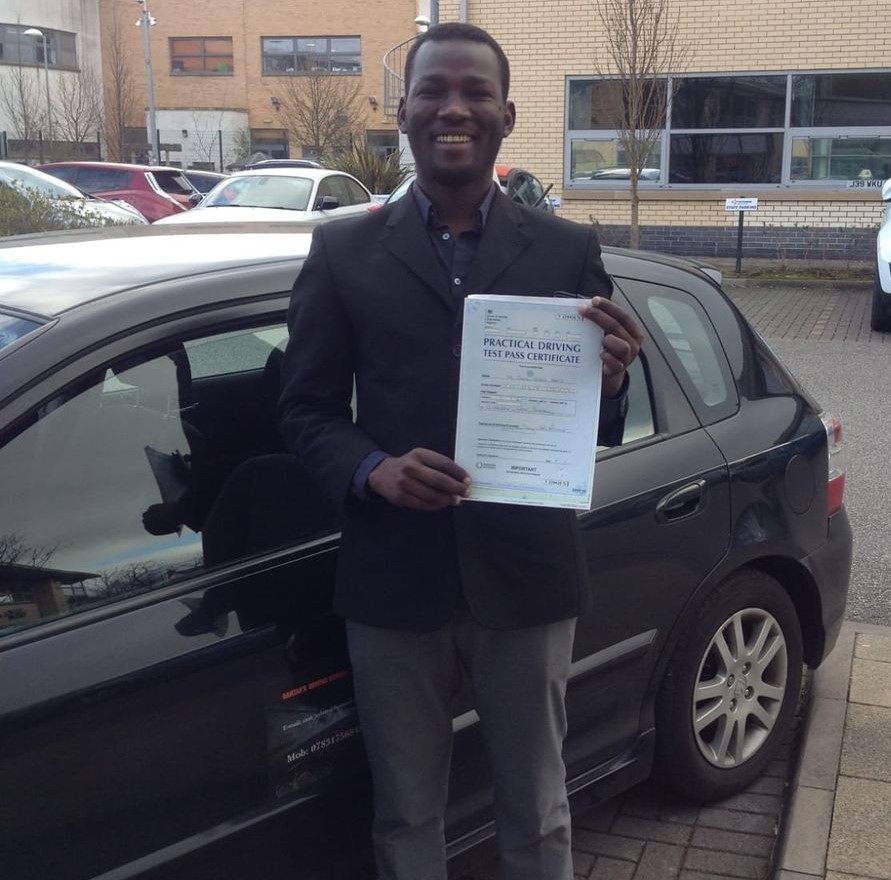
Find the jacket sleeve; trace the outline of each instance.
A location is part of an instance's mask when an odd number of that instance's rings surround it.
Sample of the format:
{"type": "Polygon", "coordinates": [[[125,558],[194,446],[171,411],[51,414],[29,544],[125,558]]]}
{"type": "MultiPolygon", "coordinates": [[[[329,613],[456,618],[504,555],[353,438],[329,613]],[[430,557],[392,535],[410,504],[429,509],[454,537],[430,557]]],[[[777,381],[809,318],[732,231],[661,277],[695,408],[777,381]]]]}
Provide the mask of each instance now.
{"type": "Polygon", "coordinates": [[[353,397],[355,357],[355,340],[348,315],[332,273],[327,253],[325,229],[323,224],[315,229],[311,249],[293,288],[288,315],[289,340],[284,354],[279,414],[281,435],[289,451],[297,456],[335,503],[341,505],[349,499],[353,474],[361,462],[378,448],[375,442],[354,424],[351,403],[353,397]]]}

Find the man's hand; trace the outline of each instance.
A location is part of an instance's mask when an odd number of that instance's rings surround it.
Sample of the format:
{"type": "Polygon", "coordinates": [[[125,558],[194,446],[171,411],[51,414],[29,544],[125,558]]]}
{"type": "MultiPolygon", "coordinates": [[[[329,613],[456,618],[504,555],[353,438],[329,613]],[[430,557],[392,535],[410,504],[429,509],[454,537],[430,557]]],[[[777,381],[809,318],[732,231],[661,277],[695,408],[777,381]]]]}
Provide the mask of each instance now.
{"type": "Polygon", "coordinates": [[[456,505],[469,493],[471,481],[469,475],[450,458],[429,449],[416,448],[402,456],[385,458],[368,475],[368,487],[394,505],[419,510],[432,511],[456,505]]]}
{"type": "Polygon", "coordinates": [[[637,321],[624,309],[607,298],[595,297],[579,307],[579,314],[601,327],[604,333],[601,357],[603,363],[602,374],[602,394],[607,397],[615,397],[621,389],[624,379],[625,371],[637,356],[643,342],[643,335],[637,321]]]}

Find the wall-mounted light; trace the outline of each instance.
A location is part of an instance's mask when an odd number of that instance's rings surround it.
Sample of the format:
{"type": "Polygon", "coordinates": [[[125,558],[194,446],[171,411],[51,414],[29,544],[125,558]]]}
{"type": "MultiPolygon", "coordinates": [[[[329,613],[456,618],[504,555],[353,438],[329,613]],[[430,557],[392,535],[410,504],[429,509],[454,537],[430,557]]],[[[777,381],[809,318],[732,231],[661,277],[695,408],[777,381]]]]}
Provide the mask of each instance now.
{"type": "Polygon", "coordinates": [[[186,129],[182,129],[181,132],[181,136],[184,138],[188,138],[189,134],[188,130],[186,129]]]}
{"type": "Polygon", "coordinates": [[[376,97],[372,95],[368,96],[368,101],[372,109],[376,110],[378,106],[378,102],[376,97]]]}
{"type": "Polygon", "coordinates": [[[281,103],[279,99],[275,96],[271,96],[270,101],[275,110],[278,111],[280,110],[281,103]]]}

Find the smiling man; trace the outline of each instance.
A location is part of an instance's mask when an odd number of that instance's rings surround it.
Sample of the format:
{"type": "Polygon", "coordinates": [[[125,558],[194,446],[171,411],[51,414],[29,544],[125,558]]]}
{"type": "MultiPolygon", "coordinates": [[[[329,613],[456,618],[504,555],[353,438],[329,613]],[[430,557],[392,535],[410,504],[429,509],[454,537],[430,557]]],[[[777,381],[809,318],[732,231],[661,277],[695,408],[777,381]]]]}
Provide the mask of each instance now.
{"type": "Polygon", "coordinates": [[[418,176],[407,197],[364,218],[320,225],[292,296],[281,402],[282,435],[344,512],[334,609],[345,615],[357,704],[375,789],[374,846],[380,880],[445,880],[444,828],[455,694],[470,683],[492,767],[497,832],[504,880],[571,880],[570,822],[561,749],[566,730],[565,696],[576,616],[588,601],[589,583],[574,513],[566,510],[459,502],[468,494],[471,478],[453,460],[463,301],[471,293],[580,296],[580,314],[604,328],[600,443],[617,443],[622,431],[628,366],[638,353],[642,336],[634,319],[608,299],[611,289],[593,229],[514,204],[492,182],[493,163],[515,120],[507,57],[490,34],[467,24],[442,24],[418,36],[407,57],[398,125],[409,136],[418,176]],[[356,417],[350,409],[355,382],[356,417]]]}

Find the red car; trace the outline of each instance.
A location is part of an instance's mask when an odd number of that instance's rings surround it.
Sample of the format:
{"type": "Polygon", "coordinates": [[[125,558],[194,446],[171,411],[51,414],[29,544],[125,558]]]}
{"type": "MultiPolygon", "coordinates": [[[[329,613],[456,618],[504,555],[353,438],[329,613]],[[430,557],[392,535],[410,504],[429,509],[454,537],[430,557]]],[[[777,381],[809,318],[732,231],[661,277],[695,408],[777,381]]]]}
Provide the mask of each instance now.
{"type": "Polygon", "coordinates": [[[76,186],[86,192],[124,201],[134,206],[151,222],[170,215],[177,214],[192,207],[188,197],[197,191],[179,168],[106,162],[69,161],[39,165],[39,169],[76,186]]]}

